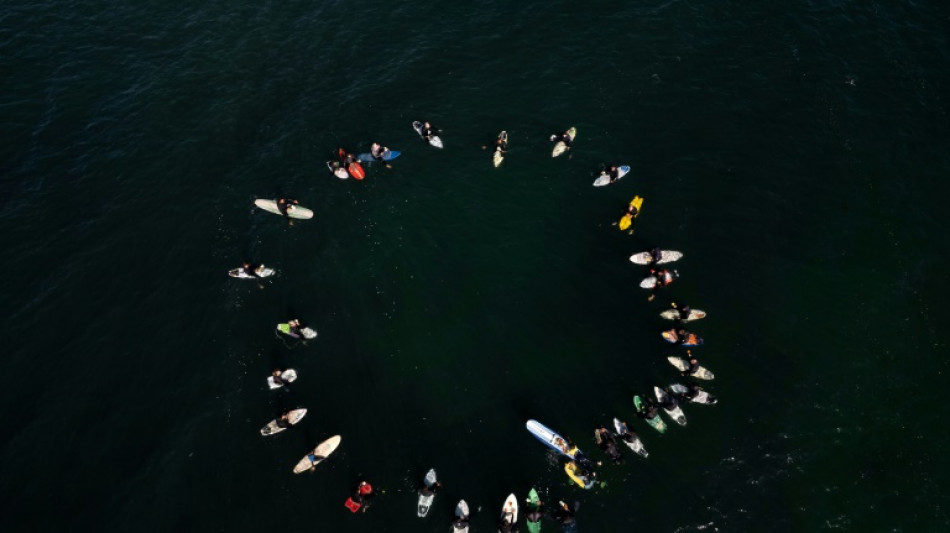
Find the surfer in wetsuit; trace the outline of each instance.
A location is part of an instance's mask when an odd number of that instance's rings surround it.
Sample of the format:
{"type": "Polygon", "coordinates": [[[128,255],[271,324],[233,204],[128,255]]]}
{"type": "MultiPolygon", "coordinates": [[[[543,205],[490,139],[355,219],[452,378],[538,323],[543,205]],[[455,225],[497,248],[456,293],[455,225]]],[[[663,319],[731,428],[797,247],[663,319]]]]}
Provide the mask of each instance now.
{"type": "Polygon", "coordinates": [[[469,526],[469,515],[465,515],[455,518],[452,523],[453,530],[460,531],[467,529],[469,526]]]}
{"type": "Polygon", "coordinates": [[[622,215],[628,215],[632,218],[631,223],[633,223],[633,219],[637,218],[638,213],[638,209],[632,204],[628,204],[624,210],[622,215]]]}
{"type": "Polygon", "coordinates": [[[638,436],[635,432],[630,429],[628,424],[622,420],[623,428],[627,430],[623,433],[616,434],[623,440],[628,443],[632,443],[636,442],[638,436]]]}
{"type": "Polygon", "coordinates": [[[431,496],[435,494],[441,487],[441,483],[437,481],[432,484],[433,485],[428,485],[424,484],[418,491],[420,495],[425,496],[431,496]]]}
{"type": "Polygon", "coordinates": [[[576,523],[575,514],[575,510],[579,506],[579,502],[575,502],[575,509],[572,509],[565,503],[563,501],[559,501],[558,509],[553,514],[553,516],[558,523],[563,526],[564,526],[576,523]]]}
{"type": "Polygon", "coordinates": [[[674,279],[674,275],[669,270],[665,269],[656,270],[651,268],[650,271],[651,276],[655,277],[656,281],[652,289],[652,294],[648,297],[648,301],[652,301],[655,297],[658,290],[663,287],[670,285],[674,279]]]}
{"type": "Polygon", "coordinates": [[[525,514],[525,518],[528,523],[539,523],[543,517],[543,503],[539,500],[536,506],[535,506],[527,512],[525,514]]]}
{"type": "Polygon", "coordinates": [[[307,326],[303,326],[298,319],[293,319],[288,322],[288,326],[290,327],[290,332],[295,335],[301,338],[304,338],[304,335],[302,331],[307,326]]]}
{"type": "Polygon", "coordinates": [[[279,416],[275,424],[280,428],[290,428],[292,425],[289,418],[291,412],[287,412],[279,416]]]}
{"type": "Polygon", "coordinates": [[[283,386],[286,384],[282,378],[282,374],[284,372],[280,369],[274,369],[271,375],[272,379],[275,385],[279,386],[283,386]]]}
{"type": "Polygon", "coordinates": [[[371,147],[371,154],[373,158],[377,161],[383,161],[385,153],[390,150],[386,147],[385,147],[378,143],[373,143],[371,147]]]}
{"type": "Polygon", "coordinates": [[[423,123],[421,130],[419,134],[427,140],[431,140],[431,137],[436,136],[440,130],[434,127],[427,121],[423,123]]]}
{"type": "Polygon", "coordinates": [[[566,148],[569,149],[572,141],[570,134],[567,132],[560,134],[552,134],[550,138],[551,142],[555,142],[559,141],[563,142],[566,148]]]}
{"type": "Polygon", "coordinates": [[[683,322],[687,321],[691,312],[691,307],[688,305],[680,306],[678,307],[676,303],[672,301],[671,306],[672,308],[678,311],[679,315],[677,319],[678,321],[683,322]]]}
{"type": "Polygon", "coordinates": [[[658,415],[654,402],[651,398],[647,397],[641,397],[645,399],[645,405],[642,410],[643,411],[638,412],[638,415],[646,419],[651,420],[658,415]]]}
{"type": "Polygon", "coordinates": [[[678,404],[673,394],[668,387],[664,389],[665,395],[664,400],[662,400],[660,404],[664,409],[669,410],[675,409],[678,404]]]}
{"type": "Polygon", "coordinates": [[[243,263],[243,270],[247,275],[255,277],[263,277],[259,275],[264,270],[264,265],[262,264],[255,266],[248,262],[243,263]]]}
{"type": "Polygon", "coordinates": [[[619,171],[617,166],[612,165],[610,166],[605,166],[603,173],[609,177],[609,183],[613,183],[619,179],[619,171]]]}
{"type": "Polygon", "coordinates": [[[286,217],[288,217],[288,211],[295,205],[299,205],[299,202],[297,200],[281,198],[276,201],[279,212],[286,217]]]}
{"type": "Polygon", "coordinates": [[[688,362],[688,366],[685,370],[681,371],[681,375],[686,376],[691,376],[697,371],[700,366],[698,362],[698,359],[692,356],[690,351],[688,349],[687,354],[689,357],[688,362]]]}
{"type": "Polygon", "coordinates": [[[650,252],[650,262],[655,264],[662,260],[662,250],[658,247],[654,247],[650,252]]]}
{"type": "Polygon", "coordinates": [[[611,433],[607,428],[602,426],[596,430],[595,441],[596,439],[598,445],[608,456],[613,461],[618,464],[620,463],[621,455],[616,445],[615,439],[611,433]]]}

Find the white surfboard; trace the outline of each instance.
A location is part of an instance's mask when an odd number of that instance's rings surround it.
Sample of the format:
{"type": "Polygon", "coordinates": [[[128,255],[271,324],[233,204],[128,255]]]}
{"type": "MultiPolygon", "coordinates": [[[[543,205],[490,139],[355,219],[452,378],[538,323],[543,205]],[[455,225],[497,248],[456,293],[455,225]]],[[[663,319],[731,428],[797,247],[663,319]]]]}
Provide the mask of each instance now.
{"type": "Polygon", "coordinates": [[[613,422],[615,430],[621,441],[628,446],[631,450],[645,458],[649,455],[642,442],[639,437],[630,433],[626,424],[618,419],[614,417],[613,422]]]}
{"type": "MultiPolygon", "coordinates": [[[[296,219],[311,219],[314,214],[311,210],[297,205],[292,205],[288,207],[287,214],[288,217],[296,219]]],[[[256,206],[266,211],[283,216],[278,207],[276,201],[265,199],[258,199],[254,201],[256,206]]]]}
{"type": "MultiPolygon", "coordinates": [[[[562,140],[558,140],[555,144],[552,150],[552,157],[557,157],[563,153],[568,150],[568,146],[562,140]]],[[[572,141],[576,138],[576,128],[572,127],[566,132],[572,141]]]]}
{"type": "Polygon", "coordinates": [[[256,271],[257,275],[251,275],[246,273],[243,268],[237,268],[229,271],[229,276],[233,278],[246,279],[260,279],[269,277],[275,274],[275,269],[266,268],[256,271]]]}
{"type": "MultiPolygon", "coordinates": [[[[662,264],[676,261],[683,257],[682,253],[677,251],[663,250],[661,252],[661,259],[654,264],[662,264]]],[[[647,265],[652,264],[652,257],[649,251],[630,255],[630,261],[636,264],[647,265]]]]}
{"type": "MultiPolygon", "coordinates": [[[[297,372],[293,369],[287,369],[282,372],[280,376],[281,380],[285,383],[291,383],[295,381],[297,377],[297,372]]],[[[268,385],[271,390],[278,389],[284,386],[281,384],[277,384],[273,376],[268,376],[267,381],[268,385]]]]}
{"type": "MultiPolygon", "coordinates": [[[[687,370],[689,366],[688,360],[674,356],[670,356],[666,358],[672,365],[682,372],[687,370]]],[[[690,376],[705,380],[714,380],[714,374],[704,367],[699,366],[690,376]]]]}
{"type": "MultiPolygon", "coordinates": [[[[606,172],[601,172],[597,179],[593,182],[593,186],[598,187],[605,186],[611,184],[610,177],[606,172]]],[[[630,172],[630,167],[626,165],[621,165],[623,166],[618,166],[618,176],[615,181],[620,179],[630,172]]]]}
{"type": "Polygon", "coordinates": [[[518,514],[518,501],[514,494],[510,494],[504,502],[501,514],[501,519],[505,520],[510,524],[514,524],[517,522],[518,514]]]}
{"type": "Polygon", "coordinates": [[[639,287],[646,289],[650,289],[654,288],[657,284],[657,278],[653,276],[648,276],[650,277],[645,278],[640,282],[639,287]]]}
{"type": "MultiPolygon", "coordinates": [[[[698,309],[691,309],[689,315],[685,320],[681,320],[683,322],[688,322],[701,319],[706,316],[706,312],[698,309]]],[[[680,320],[680,311],[676,309],[669,309],[660,313],[661,317],[668,320],[680,320]]]]}
{"type": "MultiPolygon", "coordinates": [[[[504,154],[500,146],[499,147],[496,143],[495,147],[492,158],[493,158],[493,164],[496,168],[500,166],[504,159],[504,154]]],[[[502,131],[497,138],[501,140],[507,145],[508,136],[506,131],[502,131]]]]}
{"type": "Polygon", "coordinates": [[[469,507],[465,500],[460,500],[455,509],[455,516],[457,520],[453,521],[452,533],[469,533],[469,527],[468,520],[470,513],[469,507]]]}
{"type": "Polygon", "coordinates": [[[417,120],[412,123],[413,128],[422,138],[427,140],[429,144],[437,148],[443,148],[443,143],[439,136],[435,135],[432,135],[427,138],[423,134],[423,124],[417,120]]]}
{"type": "MultiPolygon", "coordinates": [[[[285,431],[287,428],[277,426],[277,419],[274,419],[262,428],[261,428],[260,432],[262,436],[266,436],[276,434],[285,431]]],[[[291,426],[295,425],[303,419],[307,412],[307,409],[301,408],[290,411],[288,421],[291,426]]]]}
{"type": "Polygon", "coordinates": [[[329,160],[326,164],[331,173],[340,179],[349,179],[349,174],[345,168],[341,166],[335,167],[333,165],[329,160]]]}
{"type": "MultiPolygon", "coordinates": [[[[429,511],[435,496],[434,492],[426,495],[419,491],[417,506],[417,515],[420,517],[425,517],[429,511]]],[[[431,487],[437,480],[435,469],[430,469],[427,473],[424,479],[424,483],[426,487],[431,487]]]]}
{"type": "MultiPolygon", "coordinates": [[[[697,387],[698,392],[694,397],[689,399],[690,403],[695,403],[707,405],[714,405],[718,403],[718,399],[700,387],[697,387]]],[[[670,385],[670,390],[679,394],[686,394],[689,389],[684,385],[676,383],[670,385]]]]}
{"type": "Polygon", "coordinates": [[[335,435],[320,443],[313,451],[302,458],[296,465],[292,471],[297,474],[313,469],[318,464],[324,460],[339,447],[342,439],[340,435],[335,435]]]}
{"type": "MultiPolygon", "coordinates": [[[[288,323],[281,323],[276,326],[277,331],[284,334],[296,338],[300,337],[294,333],[293,333],[288,323]]],[[[318,333],[313,329],[308,327],[300,328],[300,333],[302,334],[303,338],[309,340],[317,337],[318,333]]]]}
{"type": "MultiPolygon", "coordinates": [[[[667,409],[666,407],[662,407],[662,410],[674,421],[681,426],[685,426],[687,423],[685,415],[679,405],[678,405],[671,409],[667,409]]],[[[668,395],[660,388],[655,386],[654,389],[655,395],[659,403],[663,402],[668,395]]]]}

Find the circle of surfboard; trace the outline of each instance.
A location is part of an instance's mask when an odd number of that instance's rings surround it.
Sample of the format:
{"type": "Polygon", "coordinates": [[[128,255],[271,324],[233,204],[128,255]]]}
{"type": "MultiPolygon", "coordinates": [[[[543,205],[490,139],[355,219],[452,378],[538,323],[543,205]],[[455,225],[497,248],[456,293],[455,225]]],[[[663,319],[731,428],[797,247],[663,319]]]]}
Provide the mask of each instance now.
{"type": "Polygon", "coordinates": [[[229,271],[228,275],[233,278],[244,279],[260,279],[269,277],[275,274],[275,269],[266,268],[256,271],[257,275],[251,275],[246,273],[243,268],[236,268],[229,271]]]}
{"type": "Polygon", "coordinates": [[[342,439],[340,435],[335,435],[317,445],[314,450],[303,457],[294,467],[293,472],[296,474],[311,470],[317,465],[324,460],[338,448],[342,439]]]}
{"type": "MultiPolygon", "coordinates": [[[[687,333],[686,338],[680,345],[689,347],[693,346],[698,346],[703,344],[705,341],[694,333],[687,333]]],[[[668,342],[676,344],[678,341],[678,336],[675,329],[671,329],[661,333],[662,337],[668,342]]]]}
{"type": "MultiPolygon", "coordinates": [[[[662,434],[666,431],[667,427],[664,421],[660,417],[658,413],[652,418],[647,418],[644,416],[643,418],[648,424],[662,434]]],[[[634,404],[638,413],[644,413],[646,408],[646,402],[640,396],[636,395],[633,398],[634,404]]]]}
{"type": "Polygon", "coordinates": [[[686,319],[680,319],[680,313],[678,309],[669,309],[660,313],[661,317],[668,320],[679,320],[682,322],[688,322],[702,319],[702,318],[706,317],[706,312],[698,309],[691,309],[689,314],[686,319]]]}
{"type": "MultiPolygon", "coordinates": [[[[282,372],[280,376],[281,380],[285,383],[290,383],[294,382],[297,378],[297,372],[293,369],[287,369],[282,372]]],[[[284,386],[283,384],[277,384],[273,376],[268,376],[267,381],[269,388],[272,390],[278,389],[284,386]]]]}
{"type": "Polygon", "coordinates": [[[341,166],[334,166],[334,161],[327,161],[326,164],[331,173],[340,179],[348,179],[350,176],[346,169],[341,166]]]}
{"type": "MultiPolygon", "coordinates": [[[[311,219],[315,213],[309,209],[296,205],[290,205],[287,210],[287,215],[289,218],[300,219],[311,219]]],[[[275,200],[261,199],[256,199],[254,204],[258,207],[268,212],[283,216],[279,209],[275,200]]]]}
{"type": "Polygon", "coordinates": [[[513,493],[508,495],[503,505],[501,515],[501,519],[513,525],[517,522],[518,514],[518,501],[513,493]]]}
{"type": "Polygon", "coordinates": [[[632,216],[629,214],[624,214],[620,220],[618,226],[621,231],[628,229],[633,223],[633,219],[639,216],[642,206],[643,202],[643,198],[639,196],[635,196],[631,201],[629,205],[634,207],[637,211],[636,215],[632,216]]]}
{"type": "MultiPolygon", "coordinates": [[[[277,418],[271,421],[260,430],[261,436],[267,436],[279,433],[284,431],[288,428],[277,426],[277,418]]],[[[299,421],[303,419],[307,412],[307,409],[303,408],[289,411],[288,421],[291,426],[296,425],[299,421]]]]}
{"type": "MultiPolygon", "coordinates": [[[[714,396],[701,388],[702,387],[697,387],[699,392],[694,397],[689,399],[688,402],[706,405],[714,405],[718,403],[718,399],[714,396]]],[[[678,394],[682,395],[688,392],[689,388],[684,385],[678,383],[670,384],[670,390],[678,394]]]]}
{"type": "MultiPolygon", "coordinates": [[[[425,517],[430,509],[435,496],[434,492],[426,495],[421,491],[419,491],[417,506],[417,515],[420,517],[425,517]]],[[[436,472],[434,469],[430,469],[426,474],[424,478],[424,483],[427,488],[431,488],[437,481],[436,472]]]]}
{"type": "Polygon", "coordinates": [[[435,135],[432,135],[427,138],[423,133],[423,124],[418,121],[414,121],[412,124],[413,129],[425,140],[429,141],[429,144],[437,148],[443,148],[443,143],[439,136],[435,135]]]}
{"type": "MultiPolygon", "coordinates": [[[[605,186],[611,184],[610,177],[606,172],[602,172],[595,180],[592,186],[599,187],[605,186]]],[[[613,181],[618,181],[623,177],[630,172],[630,167],[626,165],[618,166],[618,177],[613,181]]]]}
{"type": "Polygon", "coordinates": [[[568,448],[567,440],[546,426],[535,420],[531,419],[526,422],[526,428],[533,436],[548,447],[565,456],[574,459],[579,450],[575,448],[572,450],[568,448]]]}
{"type": "MultiPolygon", "coordinates": [[[[552,150],[552,157],[557,157],[563,153],[568,150],[568,146],[564,142],[563,140],[558,140],[555,144],[552,150]]],[[[567,133],[572,143],[576,137],[577,131],[575,127],[571,127],[566,133],[567,133]]]]}
{"type": "Polygon", "coordinates": [[[626,423],[623,422],[616,418],[613,418],[613,423],[616,433],[625,444],[633,451],[642,457],[647,458],[649,454],[639,437],[631,433],[626,423]]]}
{"type": "MultiPolygon", "coordinates": [[[[672,365],[682,372],[687,370],[689,368],[689,364],[687,360],[683,358],[674,356],[670,356],[666,358],[672,365]]],[[[714,380],[714,374],[703,366],[699,366],[690,375],[699,379],[708,380],[714,380]]]]}
{"type": "MultiPolygon", "coordinates": [[[[287,323],[281,323],[276,326],[277,331],[285,335],[296,338],[301,338],[297,334],[293,333],[289,324],[287,323]]],[[[303,336],[303,338],[309,340],[317,337],[318,333],[313,329],[308,327],[300,328],[300,331],[303,336]]]]}
{"type": "Polygon", "coordinates": [[[666,250],[661,250],[661,259],[655,263],[653,263],[651,255],[649,251],[634,254],[630,256],[630,261],[636,264],[644,265],[657,264],[662,264],[676,261],[683,257],[682,253],[678,251],[666,250]]]}
{"type": "Polygon", "coordinates": [[[379,161],[390,161],[400,156],[402,152],[395,150],[388,150],[384,151],[380,160],[377,160],[370,152],[358,154],[359,161],[367,163],[371,163],[379,161]]]}

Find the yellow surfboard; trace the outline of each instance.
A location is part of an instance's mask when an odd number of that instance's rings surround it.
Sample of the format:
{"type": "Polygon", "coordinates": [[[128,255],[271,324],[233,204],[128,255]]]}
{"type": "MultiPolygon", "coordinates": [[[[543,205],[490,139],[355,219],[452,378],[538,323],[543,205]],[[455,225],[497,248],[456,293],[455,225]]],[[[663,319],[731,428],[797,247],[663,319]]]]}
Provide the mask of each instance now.
{"type": "MultiPolygon", "coordinates": [[[[627,229],[631,226],[633,217],[629,214],[625,214],[619,221],[619,229],[622,231],[627,229]]],[[[639,215],[643,202],[643,198],[639,196],[635,196],[633,200],[629,204],[637,209],[637,215],[639,215]]]]}
{"type": "Polygon", "coordinates": [[[577,465],[572,461],[565,464],[564,470],[571,479],[581,487],[585,489],[590,489],[586,482],[586,478],[578,475],[577,469],[577,465]]]}

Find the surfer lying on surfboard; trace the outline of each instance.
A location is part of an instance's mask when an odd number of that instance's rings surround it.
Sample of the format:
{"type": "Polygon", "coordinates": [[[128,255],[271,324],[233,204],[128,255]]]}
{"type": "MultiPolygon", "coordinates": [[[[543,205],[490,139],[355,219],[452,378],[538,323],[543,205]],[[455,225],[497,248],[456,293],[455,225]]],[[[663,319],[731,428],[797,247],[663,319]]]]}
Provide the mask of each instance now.
{"type": "Polygon", "coordinates": [[[283,216],[289,217],[288,212],[293,209],[294,205],[299,205],[298,201],[294,199],[279,198],[276,203],[278,209],[283,216]]]}

